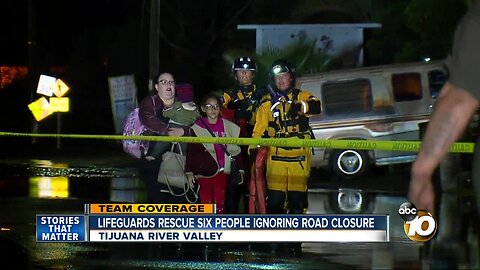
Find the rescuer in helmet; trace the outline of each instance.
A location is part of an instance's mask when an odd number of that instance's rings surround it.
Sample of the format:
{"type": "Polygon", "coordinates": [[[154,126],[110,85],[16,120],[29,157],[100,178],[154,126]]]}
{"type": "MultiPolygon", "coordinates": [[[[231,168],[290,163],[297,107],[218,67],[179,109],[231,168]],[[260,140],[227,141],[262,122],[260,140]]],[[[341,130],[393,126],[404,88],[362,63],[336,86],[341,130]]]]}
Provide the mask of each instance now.
{"type": "MultiPolygon", "coordinates": [[[[263,100],[256,114],[256,120],[253,133],[253,137],[293,139],[309,139],[313,137],[309,124],[309,117],[321,112],[320,100],[309,92],[295,88],[296,73],[295,66],[285,60],[275,60],[269,72],[274,85],[268,86],[269,94],[263,100]]],[[[307,200],[307,183],[310,173],[311,149],[302,147],[278,147],[270,146],[266,160],[267,198],[267,213],[272,214],[302,214],[307,200]]],[[[290,251],[293,256],[302,251],[299,243],[290,244],[290,251]]],[[[250,152],[253,156],[257,151],[257,147],[250,145],[250,152]]]]}
{"type": "MultiPolygon", "coordinates": [[[[251,137],[255,118],[255,114],[262,98],[267,92],[263,89],[258,89],[254,82],[255,73],[257,69],[254,59],[250,57],[244,56],[236,59],[233,63],[231,68],[235,81],[235,86],[230,90],[223,92],[223,105],[222,116],[227,119],[232,121],[240,127],[240,137],[251,137]]],[[[246,200],[246,184],[238,186],[229,186],[226,198],[226,207],[227,213],[239,213],[239,206],[242,195],[244,200],[244,208],[247,208],[246,200]]],[[[248,147],[243,145],[242,150],[243,159],[246,168],[250,168],[253,162],[247,154],[248,147]]],[[[249,183],[249,173],[247,173],[246,181],[244,183],[249,183]]]]}
{"type": "Polygon", "coordinates": [[[261,99],[267,92],[263,89],[258,89],[254,82],[255,74],[257,68],[254,60],[249,57],[239,57],[233,62],[231,69],[235,79],[235,85],[233,89],[225,91],[223,95],[223,106],[235,112],[234,113],[234,120],[243,130],[241,134],[245,137],[250,137],[252,132],[255,118],[255,113],[261,99]]]}

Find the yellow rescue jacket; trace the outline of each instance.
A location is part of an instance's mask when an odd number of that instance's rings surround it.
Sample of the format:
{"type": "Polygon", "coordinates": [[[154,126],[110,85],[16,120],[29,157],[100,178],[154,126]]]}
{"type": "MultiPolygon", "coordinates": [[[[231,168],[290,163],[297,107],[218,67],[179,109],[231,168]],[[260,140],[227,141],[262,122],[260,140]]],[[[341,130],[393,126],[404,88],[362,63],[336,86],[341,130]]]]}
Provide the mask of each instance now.
{"type": "Polygon", "coordinates": [[[273,99],[271,94],[264,97],[262,103],[257,111],[255,124],[252,137],[287,138],[292,137],[307,138],[311,138],[311,134],[308,119],[312,115],[320,113],[320,101],[310,92],[294,88],[281,98],[273,99]]]}
{"type": "MultiPolygon", "coordinates": [[[[286,95],[278,96],[267,95],[257,111],[256,120],[253,132],[253,137],[284,138],[299,138],[308,139],[312,137],[308,121],[309,116],[320,113],[320,101],[313,95],[309,92],[298,89],[292,89],[286,95]]],[[[268,189],[282,191],[296,191],[305,192],[307,187],[307,182],[310,174],[311,148],[298,148],[270,147],[266,163],[267,167],[267,181],[268,189]]],[[[257,146],[250,146],[251,149],[257,146]]]]}
{"type": "Polygon", "coordinates": [[[240,110],[244,110],[250,114],[249,119],[245,119],[252,127],[255,123],[256,115],[256,111],[263,97],[266,93],[264,89],[258,89],[254,84],[249,87],[247,91],[240,90],[240,87],[233,90],[224,91],[223,96],[223,107],[228,108],[230,103],[241,101],[247,101],[241,106],[240,110]]]}

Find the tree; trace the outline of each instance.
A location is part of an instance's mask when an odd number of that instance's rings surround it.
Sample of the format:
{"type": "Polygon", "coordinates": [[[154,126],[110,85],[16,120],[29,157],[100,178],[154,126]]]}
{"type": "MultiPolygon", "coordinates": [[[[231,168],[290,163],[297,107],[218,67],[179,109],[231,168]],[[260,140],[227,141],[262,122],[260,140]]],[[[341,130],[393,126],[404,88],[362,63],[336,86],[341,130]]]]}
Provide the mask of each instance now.
{"type": "Polygon", "coordinates": [[[429,57],[433,59],[443,59],[447,55],[452,43],[454,31],[459,20],[466,11],[467,5],[467,1],[449,0],[443,0],[440,6],[436,0],[412,0],[405,9],[404,13],[406,18],[406,25],[414,34],[412,40],[406,40],[404,48],[396,55],[396,59],[401,62],[415,60],[419,60],[425,57],[429,57]]]}
{"type": "Polygon", "coordinates": [[[453,39],[453,32],[458,21],[465,12],[470,0],[463,1],[453,0],[445,0],[440,2],[433,0],[401,0],[397,1],[377,1],[376,5],[378,12],[372,13],[372,21],[382,23],[382,29],[368,36],[366,43],[368,64],[372,65],[402,62],[420,61],[427,56],[433,59],[442,59],[447,55],[453,39]]]}

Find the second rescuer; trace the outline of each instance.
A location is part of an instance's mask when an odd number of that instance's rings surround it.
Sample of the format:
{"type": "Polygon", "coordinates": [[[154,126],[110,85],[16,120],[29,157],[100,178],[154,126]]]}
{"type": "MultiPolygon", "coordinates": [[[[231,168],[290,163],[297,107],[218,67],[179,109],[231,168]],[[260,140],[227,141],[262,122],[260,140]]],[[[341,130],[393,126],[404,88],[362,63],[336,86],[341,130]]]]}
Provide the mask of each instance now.
{"type": "MultiPolygon", "coordinates": [[[[256,121],[252,137],[283,138],[295,138],[308,139],[312,138],[311,130],[309,126],[309,116],[321,113],[320,101],[310,92],[295,88],[296,71],[294,66],[285,60],[276,60],[272,65],[270,72],[275,83],[273,88],[269,87],[270,92],[264,99],[257,112],[256,121]]],[[[285,147],[270,147],[266,163],[267,170],[266,174],[268,194],[267,201],[267,213],[274,214],[285,213],[285,204],[290,214],[301,214],[306,206],[307,196],[307,183],[310,173],[311,148],[285,147]]],[[[252,148],[250,152],[255,152],[256,148],[252,148]]]]}

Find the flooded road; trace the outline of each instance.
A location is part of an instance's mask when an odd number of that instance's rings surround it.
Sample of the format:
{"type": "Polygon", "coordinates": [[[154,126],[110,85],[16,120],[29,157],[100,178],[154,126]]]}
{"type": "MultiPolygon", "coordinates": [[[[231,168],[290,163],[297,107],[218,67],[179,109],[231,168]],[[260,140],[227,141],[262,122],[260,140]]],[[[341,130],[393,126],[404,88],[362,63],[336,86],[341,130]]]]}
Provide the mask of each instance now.
{"type": "Polygon", "coordinates": [[[82,214],[85,203],[125,202],[144,203],[146,199],[145,191],[132,162],[121,157],[115,157],[100,161],[98,157],[83,157],[74,159],[40,160],[19,159],[15,160],[0,159],[0,244],[3,269],[134,269],[138,268],[173,269],[376,269],[470,269],[479,267],[478,229],[471,190],[467,181],[454,191],[444,192],[439,198],[440,202],[437,217],[438,230],[436,236],[426,244],[411,241],[405,234],[401,218],[396,214],[400,205],[405,202],[408,185],[408,166],[398,166],[389,170],[381,169],[362,179],[343,181],[332,178],[324,171],[315,171],[310,184],[308,214],[390,214],[389,243],[303,243],[303,257],[289,257],[287,248],[282,246],[276,253],[272,253],[268,244],[242,244],[238,243],[209,245],[198,243],[167,244],[163,243],[35,243],[35,215],[40,214],[82,214]]]}

